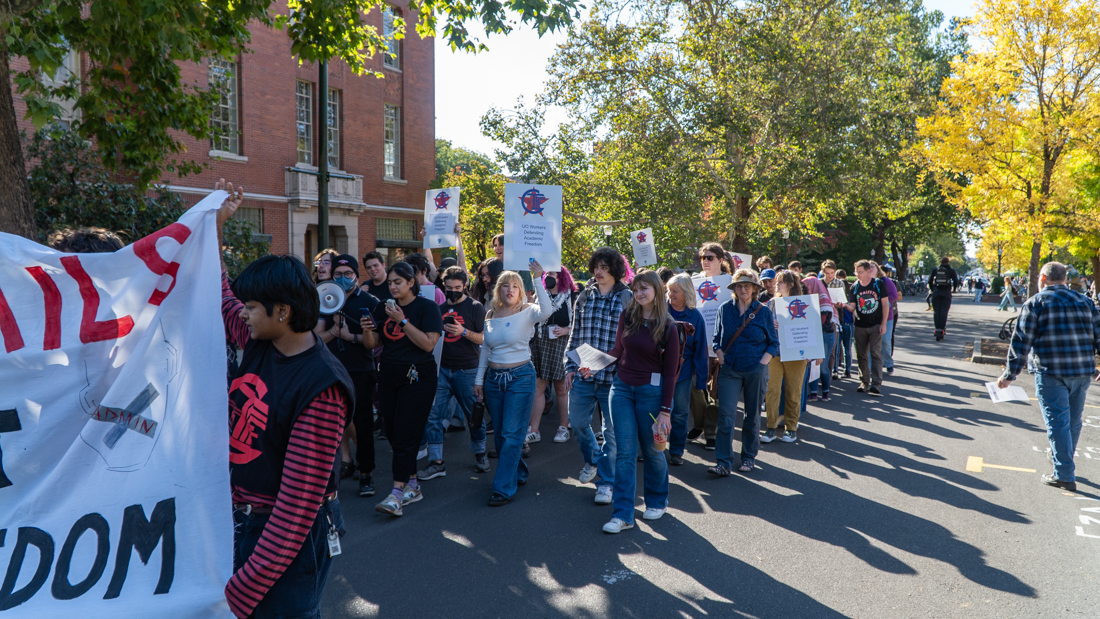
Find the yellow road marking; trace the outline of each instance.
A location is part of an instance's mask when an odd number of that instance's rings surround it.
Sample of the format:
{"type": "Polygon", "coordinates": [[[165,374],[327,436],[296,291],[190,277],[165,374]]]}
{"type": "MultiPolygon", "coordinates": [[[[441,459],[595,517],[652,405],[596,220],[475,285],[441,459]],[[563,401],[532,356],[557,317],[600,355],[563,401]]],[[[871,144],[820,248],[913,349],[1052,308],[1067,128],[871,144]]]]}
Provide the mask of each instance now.
{"type": "Polygon", "coordinates": [[[983,468],[990,469],[997,469],[1021,472],[1036,473],[1035,469],[1024,468],[990,464],[984,463],[982,457],[969,456],[966,465],[966,471],[979,473],[983,472],[983,468]]]}

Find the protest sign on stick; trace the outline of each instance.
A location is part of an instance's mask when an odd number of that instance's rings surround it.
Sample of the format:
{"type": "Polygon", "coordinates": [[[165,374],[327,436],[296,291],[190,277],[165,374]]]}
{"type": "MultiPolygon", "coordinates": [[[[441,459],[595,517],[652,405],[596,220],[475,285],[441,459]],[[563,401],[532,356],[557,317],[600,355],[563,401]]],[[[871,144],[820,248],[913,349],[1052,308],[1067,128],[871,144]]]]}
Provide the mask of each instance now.
{"type": "Polygon", "coordinates": [[[561,267],[562,190],[560,186],[516,184],[505,184],[504,226],[504,268],[509,270],[526,271],[532,258],[538,261],[546,271],[559,271],[561,267]]]}
{"type": "Polygon", "coordinates": [[[631,232],[631,241],[633,250],[635,266],[639,267],[655,265],[658,262],[652,230],[651,228],[631,232]]]}
{"type": "Polygon", "coordinates": [[[772,306],[776,316],[780,346],[780,361],[790,361],[802,359],[817,359],[824,358],[824,350],[819,299],[817,295],[803,295],[805,296],[775,297],[772,306]]]}
{"type": "Polygon", "coordinates": [[[458,221],[460,197],[460,188],[453,187],[426,191],[424,223],[426,232],[424,240],[424,248],[434,248],[453,247],[457,246],[457,236],[454,232],[455,225],[458,221]]]}
{"type": "Polygon", "coordinates": [[[731,252],[732,260],[734,269],[748,268],[749,269],[753,269],[752,259],[752,255],[746,254],[731,252]]]}
{"type": "Polygon", "coordinates": [[[229,435],[225,337],[220,310],[220,265],[214,211],[228,194],[216,190],[169,226],[114,253],[63,254],[23,238],[0,233],[0,487],[0,549],[1,566],[0,611],[14,610],[14,617],[230,617],[223,590],[232,572],[233,531],[229,477],[229,435]]]}
{"type": "Polygon", "coordinates": [[[716,356],[711,346],[713,339],[718,311],[721,304],[731,298],[731,292],[727,287],[732,280],[732,275],[724,274],[713,277],[698,275],[692,277],[693,286],[696,292],[696,300],[697,308],[703,316],[706,328],[706,344],[711,356],[716,356]]]}

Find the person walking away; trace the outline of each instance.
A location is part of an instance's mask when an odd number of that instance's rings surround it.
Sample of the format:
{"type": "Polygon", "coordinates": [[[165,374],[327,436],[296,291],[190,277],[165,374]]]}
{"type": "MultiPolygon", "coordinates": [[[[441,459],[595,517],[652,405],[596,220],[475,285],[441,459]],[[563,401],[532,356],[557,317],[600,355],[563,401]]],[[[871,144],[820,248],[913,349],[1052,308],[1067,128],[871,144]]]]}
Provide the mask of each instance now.
{"type": "Polygon", "coordinates": [[[1006,276],[1003,280],[1004,288],[1002,292],[1002,296],[998,311],[1007,311],[1007,306],[1011,303],[1013,312],[1018,312],[1014,297],[1015,293],[1011,278],[1006,276]]]}
{"type": "Polygon", "coordinates": [[[535,289],[537,305],[526,303],[523,280],[516,271],[504,271],[499,278],[486,316],[484,341],[481,349],[474,389],[477,398],[484,401],[496,429],[494,440],[499,459],[488,505],[496,507],[512,502],[518,486],[526,483],[529,471],[522,455],[536,384],[535,368],[531,360],[530,337],[535,325],[551,314],[551,303],[542,281],[543,270],[540,264],[532,259],[529,266],[535,289]]]}
{"type": "MultiPolygon", "coordinates": [[[[358,261],[352,256],[344,254],[333,257],[332,280],[344,290],[346,300],[340,311],[332,315],[321,316],[314,330],[337,360],[342,364],[352,381],[355,391],[355,404],[352,427],[356,449],[356,468],[359,473],[359,497],[374,496],[372,473],[375,467],[375,454],[373,434],[374,418],[373,404],[376,374],[372,347],[367,348],[368,341],[359,322],[361,316],[373,314],[380,302],[372,295],[358,286],[358,261]]],[[[349,476],[344,469],[352,467],[349,454],[341,468],[341,478],[349,476]]]]}
{"type": "MultiPolygon", "coordinates": [[[[1037,397],[1047,430],[1054,473],[1041,475],[1041,483],[1071,491],[1076,491],[1074,455],[1083,425],[1083,410],[1087,389],[1096,372],[1095,355],[1100,353],[1100,310],[1085,296],[1068,288],[1066,267],[1062,263],[1050,262],[1041,267],[1039,281],[1040,291],[1022,304],[1010,344],[1005,371],[998,381],[998,388],[1007,388],[1026,367],[1034,376],[1037,397]]],[[[1100,373],[1094,379],[1100,382],[1100,373]]]]}
{"type": "Polygon", "coordinates": [[[886,331],[883,336],[882,347],[883,370],[887,374],[892,374],[894,365],[892,354],[893,348],[893,333],[896,323],[899,297],[898,290],[894,282],[888,275],[888,270],[872,261],[873,277],[877,278],[885,291],[889,302],[890,311],[887,317],[886,331]]]}
{"type": "Polygon", "coordinates": [[[670,315],[678,322],[690,323],[694,328],[694,332],[685,336],[682,366],[676,382],[673,401],[671,434],[668,441],[669,465],[682,466],[688,436],[687,424],[690,414],[692,390],[705,391],[709,367],[709,346],[707,342],[704,317],[696,308],[696,294],[689,274],[681,273],[673,277],[667,284],[667,295],[670,315]]]}
{"type": "MultiPolygon", "coordinates": [[[[708,375],[708,390],[693,391],[691,407],[694,428],[688,436],[688,440],[694,440],[703,435],[705,450],[714,450],[718,416],[719,414],[717,398],[717,378],[720,367],[716,358],[712,357],[709,362],[708,375]]],[[[708,278],[732,273],[731,265],[728,260],[726,251],[720,244],[711,242],[703,245],[700,250],[699,257],[702,269],[700,273],[708,278]]]]}
{"type": "MultiPolygon", "coordinates": [[[[612,518],[602,527],[604,532],[614,534],[633,527],[637,477],[637,452],[640,444],[644,454],[643,493],[646,508],[642,519],[653,521],[661,518],[667,509],[669,484],[667,460],[655,444],[655,436],[662,436],[666,444],[670,428],[671,409],[680,359],[679,330],[668,312],[664,286],[655,271],[643,269],[636,274],[631,284],[633,299],[620,315],[617,326],[616,344],[608,354],[619,361],[611,392],[611,408],[617,448],[612,518]]],[[[587,367],[577,370],[583,377],[592,374],[587,367]]]]}
{"type": "MultiPolygon", "coordinates": [[[[612,417],[610,413],[610,392],[616,369],[616,363],[587,377],[575,378],[579,366],[569,357],[566,362],[566,384],[569,391],[569,420],[585,463],[578,476],[581,483],[596,482],[595,504],[611,504],[615,477],[616,443],[612,417]],[[592,428],[593,415],[598,404],[601,411],[601,429],[604,439],[602,447],[598,444],[592,428]]],[[[599,247],[591,256],[587,266],[593,277],[578,297],[573,309],[567,352],[586,344],[607,353],[614,347],[619,316],[633,296],[629,289],[621,280],[626,272],[620,253],[611,247],[599,247]]]]}
{"type": "Polygon", "coordinates": [[[974,281],[974,303],[981,303],[982,296],[985,289],[985,285],[984,281],[980,278],[976,278],[974,281]]]}
{"type": "Polygon", "coordinates": [[[945,336],[947,319],[952,300],[952,291],[961,286],[958,275],[950,265],[950,259],[946,255],[940,259],[940,266],[929,276],[928,285],[931,292],[931,301],[934,313],[935,341],[942,341],[945,336]]]}
{"type": "Polygon", "coordinates": [[[809,392],[807,396],[807,401],[815,401],[819,396],[821,401],[830,401],[829,391],[832,375],[830,365],[833,358],[833,349],[837,338],[838,322],[833,302],[823,282],[815,277],[811,276],[803,279],[802,283],[808,293],[818,295],[822,326],[824,358],[818,361],[820,368],[820,375],[818,379],[811,380],[808,384],[809,392]]]}
{"type": "MultiPolygon", "coordinates": [[[[266,619],[289,616],[320,616],[320,605],[333,556],[340,554],[338,537],[344,533],[342,515],[336,494],[338,450],[348,415],[354,406],[354,386],[346,371],[312,331],[319,318],[319,300],[305,264],[298,257],[269,255],[252,262],[231,285],[222,264],[222,315],[227,338],[244,349],[240,372],[229,389],[230,467],[234,530],[234,571],[224,590],[229,607],[236,617],[266,619]]],[[[244,200],[243,189],[228,185],[230,195],[217,211],[216,224],[220,248],[224,225],[244,200]]]]}
{"type": "Polygon", "coordinates": [[[754,468],[759,446],[759,419],[769,364],[779,351],[778,337],[772,313],[769,308],[755,300],[761,288],[754,271],[742,269],[734,273],[732,280],[733,297],[720,306],[712,346],[716,353],[720,367],[718,386],[720,410],[718,425],[715,465],[707,469],[708,473],[720,477],[729,477],[733,468],[732,444],[738,399],[743,401],[744,419],[741,432],[740,472],[749,474],[754,468]]]}
{"type": "Polygon", "coordinates": [[[425,432],[429,462],[425,469],[417,473],[418,481],[425,481],[447,475],[443,456],[444,422],[448,416],[450,401],[454,398],[470,432],[470,449],[474,456],[475,472],[486,473],[490,468],[486,452],[486,438],[484,421],[476,426],[473,422],[474,388],[484,331],[486,310],[482,304],[475,301],[468,295],[468,278],[465,270],[457,266],[450,266],[443,272],[442,281],[447,302],[441,306],[444,338],[436,391],[425,432]]]}
{"type": "Polygon", "coordinates": [[[379,512],[397,516],[403,516],[403,507],[424,499],[417,477],[417,454],[437,388],[438,374],[433,350],[443,331],[443,323],[439,306],[431,300],[418,297],[420,290],[416,272],[410,264],[401,261],[389,268],[388,277],[392,298],[378,307],[373,316],[363,316],[361,323],[372,348],[380,339],[383,350],[380,359],[378,376],[379,406],[384,423],[385,434],[392,448],[393,490],[374,508],[379,512]]]}
{"type": "Polygon", "coordinates": [[[551,314],[536,325],[530,345],[536,372],[536,391],[530,417],[526,439],[528,444],[541,442],[539,428],[547,403],[545,393],[549,385],[553,385],[559,423],[553,442],[558,443],[567,443],[570,437],[568,414],[568,391],[565,384],[565,353],[570,331],[570,320],[572,313],[572,298],[577,289],[568,269],[563,266],[558,273],[545,273],[543,277],[544,286],[551,300],[551,314]]]}
{"type": "Polygon", "coordinates": [[[885,291],[877,278],[873,277],[874,270],[871,261],[861,260],[855,263],[857,282],[852,286],[849,297],[848,310],[854,313],[854,325],[853,336],[859,369],[861,386],[856,389],[860,393],[866,392],[872,396],[881,396],[882,372],[882,354],[881,341],[886,332],[886,322],[889,315],[890,303],[885,291]]]}

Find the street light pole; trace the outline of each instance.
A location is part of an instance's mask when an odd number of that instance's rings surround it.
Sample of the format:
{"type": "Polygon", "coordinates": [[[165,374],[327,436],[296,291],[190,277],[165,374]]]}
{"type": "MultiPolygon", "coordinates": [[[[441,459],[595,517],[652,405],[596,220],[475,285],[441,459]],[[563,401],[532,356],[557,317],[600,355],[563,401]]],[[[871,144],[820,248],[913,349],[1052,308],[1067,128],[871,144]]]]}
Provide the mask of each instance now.
{"type": "Polygon", "coordinates": [[[328,160],[328,131],[329,127],[328,92],[328,65],[327,60],[322,60],[319,64],[320,73],[318,80],[319,89],[318,102],[321,131],[320,140],[320,157],[318,163],[318,229],[319,251],[330,247],[329,231],[328,160]]]}

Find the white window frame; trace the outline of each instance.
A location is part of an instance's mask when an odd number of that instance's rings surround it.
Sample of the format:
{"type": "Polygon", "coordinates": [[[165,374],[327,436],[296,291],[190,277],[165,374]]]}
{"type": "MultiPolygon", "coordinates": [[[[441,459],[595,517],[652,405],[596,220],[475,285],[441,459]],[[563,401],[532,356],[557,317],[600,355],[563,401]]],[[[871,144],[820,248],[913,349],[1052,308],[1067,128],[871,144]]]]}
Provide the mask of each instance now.
{"type": "Polygon", "coordinates": [[[330,87],[328,97],[327,133],[328,145],[328,164],[330,169],[340,170],[340,118],[339,114],[340,110],[340,90],[330,87]]]}
{"type": "Polygon", "coordinates": [[[208,68],[208,83],[211,89],[222,88],[219,99],[211,115],[212,132],[211,139],[211,155],[226,154],[236,156],[241,155],[239,123],[239,110],[238,63],[232,60],[220,59],[211,59],[208,68]]]}
{"type": "Polygon", "coordinates": [[[296,142],[297,160],[298,164],[314,165],[313,124],[313,92],[314,88],[312,83],[304,80],[296,80],[296,142]]]}
{"type": "Polygon", "coordinates": [[[394,19],[400,15],[394,7],[386,6],[383,10],[383,35],[386,40],[386,51],[383,55],[383,63],[384,67],[397,70],[401,70],[401,52],[400,41],[393,38],[395,30],[394,23],[394,19]]]}
{"type": "Polygon", "coordinates": [[[384,104],[384,150],[383,154],[384,178],[401,179],[401,107],[384,104]]]}

